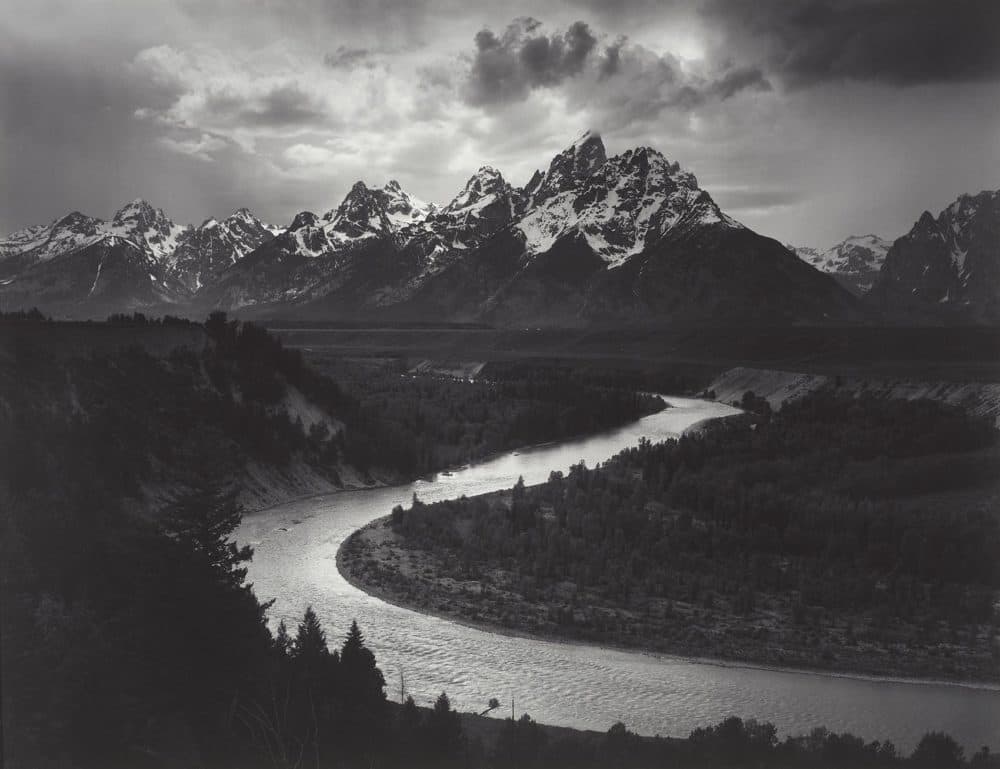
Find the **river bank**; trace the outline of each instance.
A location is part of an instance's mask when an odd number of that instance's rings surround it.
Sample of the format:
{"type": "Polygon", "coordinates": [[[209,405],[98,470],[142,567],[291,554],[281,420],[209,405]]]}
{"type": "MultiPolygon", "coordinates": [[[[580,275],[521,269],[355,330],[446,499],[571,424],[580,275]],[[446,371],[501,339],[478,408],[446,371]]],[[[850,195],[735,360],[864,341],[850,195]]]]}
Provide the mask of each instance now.
{"type": "Polygon", "coordinates": [[[1000,692],[990,688],[800,672],[714,660],[707,664],[697,648],[689,659],[625,651],[591,643],[554,643],[511,628],[483,629],[482,623],[441,611],[403,608],[364,590],[337,565],[337,554],[346,539],[399,505],[409,505],[415,492],[425,504],[508,489],[522,476],[528,485],[544,482],[552,470],[563,471],[583,459],[590,468],[645,437],[654,442],[677,436],[701,420],[732,416],[737,410],[720,403],[664,395],[672,407],[619,430],[584,439],[512,453],[413,484],[342,493],[290,503],[246,516],[237,539],[256,548],[248,576],[258,597],[276,600],[270,612],[272,628],[280,618],[293,627],[308,604],[336,635],[355,619],[363,628],[391,688],[405,675],[406,687],[420,705],[430,706],[443,690],[459,710],[480,710],[491,696],[508,703],[514,695],[519,713],[527,712],[540,723],[605,732],[610,724],[621,721],[638,734],[684,736],[694,729],[735,715],[774,722],[780,735],[803,734],[820,725],[872,739],[890,739],[902,750],[911,750],[925,731],[947,731],[971,752],[983,744],[1000,745],[1000,692]]]}
{"type": "MultiPolygon", "coordinates": [[[[755,611],[751,616],[674,601],[664,616],[642,615],[634,610],[596,601],[591,594],[576,594],[572,600],[528,600],[510,581],[510,575],[495,570],[484,580],[456,580],[445,558],[425,550],[407,547],[402,538],[392,531],[389,516],[372,522],[350,536],[337,551],[337,567],[344,578],[357,588],[388,603],[492,632],[544,640],[593,645],[697,660],[783,670],[795,670],[889,679],[956,683],[992,687],[1000,683],[995,657],[954,644],[945,648],[922,645],[915,633],[906,641],[884,645],[847,638],[852,624],[864,621],[858,617],[831,618],[818,630],[805,631],[793,625],[776,605],[755,611]]],[[[503,499],[505,491],[485,496],[503,499]]]]}

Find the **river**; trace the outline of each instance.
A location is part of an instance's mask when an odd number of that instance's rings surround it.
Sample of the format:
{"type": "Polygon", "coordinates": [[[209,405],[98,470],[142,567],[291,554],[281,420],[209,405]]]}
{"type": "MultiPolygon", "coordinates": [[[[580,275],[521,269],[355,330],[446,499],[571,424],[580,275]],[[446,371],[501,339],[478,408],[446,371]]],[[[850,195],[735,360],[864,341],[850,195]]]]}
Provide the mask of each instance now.
{"type": "Polygon", "coordinates": [[[357,529],[417,495],[424,503],[510,488],[521,475],[528,485],[546,480],[551,470],[565,470],[582,459],[591,467],[644,437],[654,441],[673,437],[699,421],[733,414],[736,410],[719,403],[666,396],[672,407],[622,428],[581,439],[508,453],[469,467],[404,486],[337,493],[287,503],[246,516],[236,536],[256,549],[248,575],[260,600],[276,599],[270,614],[274,622],[283,617],[292,633],[306,606],[312,605],[333,643],[339,644],[352,619],[357,619],[386,676],[388,696],[397,698],[402,670],[408,692],[421,704],[429,704],[444,690],[459,710],[484,709],[491,696],[509,704],[513,695],[518,716],[527,711],[538,722],[604,731],[619,719],[633,732],[685,737],[693,728],[714,724],[730,715],[774,722],[781,734],[800,734],[820,725],[872,739],[889,739],[908,752],[927,730],[950,732],[971,753],[984,744],[1000,750],[1000,692],[997,688],[886,680],[738,666],[495,634],[388,604],[351,586],[338,572],[335,556],[342,541],[357,529]]]}

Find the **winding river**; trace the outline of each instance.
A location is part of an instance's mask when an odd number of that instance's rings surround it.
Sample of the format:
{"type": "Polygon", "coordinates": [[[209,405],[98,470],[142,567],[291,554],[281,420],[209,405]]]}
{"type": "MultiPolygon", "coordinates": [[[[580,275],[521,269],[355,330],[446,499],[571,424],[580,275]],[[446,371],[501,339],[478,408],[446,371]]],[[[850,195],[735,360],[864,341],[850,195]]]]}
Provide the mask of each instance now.
{"type": "Polygon", "coordinates": [[[666,397],[673,407],[624,427],[582,439],[505,454],[476,465],[404,486],[337,493],[295,501],[246,516],[237,538],[256,547],[249,575],[261,600],[276,598],[270,617],[285,619],[292,631],[306,606],[312,604],[332,641],[337,641],[356,617],[385,674],[390,698],[397,696],[402,671],[407,691],[421,704],[429,704],[443,690],[461,710],[483,709],[492,696],[508,704],[513,695],[518,715],[526,711],[539,722],[604,731],[619,719],[639,734],[681,736],[732,715],[774,722],[781,734],[799,734],[821,725],[836,731],[848,731],[868,739],[890,739],[907,752],[927,730],[950,732],[971,753],[984,744],[1000,750],[1000,688],[909,682],[746,667],[495,634],[390,605],[351,586],[337,571],[336,554],[341,542],[356,529],[409,501],[415,491],[425,503],[511,487],[521,475],[528,484],[545,481],[552,470],[565,470],[582,458],[591,467],[645,436],[654,441],[675,436],[697,422],[734,413],[735,409],[714,402],[666,397]]]}

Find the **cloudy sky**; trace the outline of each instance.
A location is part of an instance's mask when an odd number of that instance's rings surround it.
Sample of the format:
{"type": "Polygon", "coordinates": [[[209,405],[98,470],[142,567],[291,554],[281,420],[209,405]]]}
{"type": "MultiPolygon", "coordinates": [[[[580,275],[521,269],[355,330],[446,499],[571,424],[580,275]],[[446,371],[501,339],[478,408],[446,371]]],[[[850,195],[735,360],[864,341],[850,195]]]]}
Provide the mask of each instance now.
{"type": "Polygon", "coordinates": [[[394,177],[417,197],[445,203],[480,165],[492,164],[519,185],[585,128],[600,131],[611,155],[637,145],[653,146],[691,170],[726,211],[761,232],[798,244],[827,246],[851,233],[903,234],[924,209],[940,210],[960,193],[1000,188],[1000,5],[992,0],[532,0],[6,0],[0,34],[0,233],[52,219],[74,209],[105,218],[126,201],[144,196],[177,221],[196,223],[246,205],[270,222],[287,223],[296,211],[333,208],[357,178],[379,185],[394,177]]]}

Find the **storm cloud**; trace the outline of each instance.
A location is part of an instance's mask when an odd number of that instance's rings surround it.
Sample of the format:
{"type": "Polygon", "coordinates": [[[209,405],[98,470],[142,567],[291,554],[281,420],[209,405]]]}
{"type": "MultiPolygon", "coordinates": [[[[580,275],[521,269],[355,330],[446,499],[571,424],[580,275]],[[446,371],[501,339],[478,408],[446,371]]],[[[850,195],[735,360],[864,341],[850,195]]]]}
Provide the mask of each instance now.
{"type": "Polygon", "coordinates": [[[711,0],[702,10],[709,23],[724,28],[727,46],[748,55],[758,55],[760,64],[795,88],[836,80],[874,81],[900,86],[934,83],[995,80],[1000,73],[1000,3],[990,0],[807,0],[800,2],[765,0],[749,3],[732,0],[711,0]]]}
{"type": "Polygon", "coordinates": [[[328,116],[321,102],[295,82],[287,82],[264,89],[260,93],[241,94],[228,91],[216,91],[207,94],[204,103],[205,110],[216,118],[242,125],[274,127],[309,125],[323,122],[328,116]]]}
{"type": "Polygon", "coordinates": [[[626,117],[651,117],[668,108],[693,109],[713,99],[726,100],[745,90],[768,91],[771,85],[759,67],[735,66],[685,68],[677,57],[671,54],[658,55],[622,36],[601,47],[597,33],[583,21],[575,21],[564,32],[546,33],[540,22],[532,18],[515,19],[499,36],[489,28],[482,28],[474,37],[474,52],[470,55],[464,97],[467,103],[488,108],[526,99],[534,89],[565,87],[573,104],[589,103],[599,109],[603,106],[619,109],[624,105],[620,89],[631,89],[626,117]]]}
{"type": "Polygon", "coordinates": [[[960,193],[996,187],[1000,169],[995,140],[1000,129],[999,3],[988,0],[623,0],[614,4],[597,0],[312,0],[145,0],[141,7],[125,0],[8,0],[0,33],[0,232],[51,220],[75,209],[106,218],[126,200],[145,196],[179,222],[196,222],[247,205],[265,219],[282,224],[304,209],[323,211],[336,206],[358,178],[377,185],[394,177],[420,198],[445,204],[481,164],[492,164],[519,185],[585,128],[601,130],[610,155],[641,144],[657,148],[693,171],[718,201],[760,232],[803,245],[835,242],[854,230],[898,236],[921,210],[941,208],[960,193]]]}
{"type": "Polygon", "coordinates": [[[469,71],[466,97],[469,103],[479,105],[503,102],[524,98],[531,89],[545,86],[550,88],[581,72],[595,48],[597,40],[586,23],[577,20],[563,33],[547,34],[539,31],[540,22],[532,18],[523,18],[513,21],[500,36],[485,27],[475,34],[475,49],[469,71]]]}
{"type": "Polygon", "coordinates": [[[339,46],[336,51],[324,54],[324,62],[327,67],[334,69],[352,70],[361,67],[370,69],[375,67],[374,54],[370,49],[344,46],[339,46]]]}

